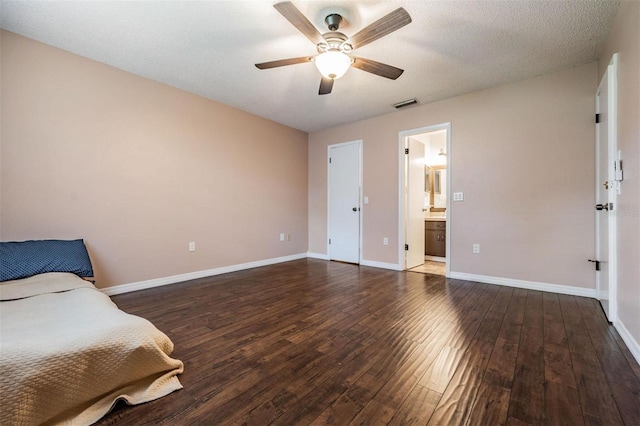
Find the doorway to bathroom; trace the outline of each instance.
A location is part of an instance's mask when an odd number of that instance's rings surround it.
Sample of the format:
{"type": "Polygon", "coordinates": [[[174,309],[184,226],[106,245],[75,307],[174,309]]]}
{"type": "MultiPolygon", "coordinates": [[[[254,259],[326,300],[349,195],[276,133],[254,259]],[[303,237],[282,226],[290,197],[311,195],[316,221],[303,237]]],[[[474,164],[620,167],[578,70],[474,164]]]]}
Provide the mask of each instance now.
{"type": "Polygon", "coordinates": [[[400,247],[399,259],[403,269],[416,272],[440,275],[447,275],[449,270],[448,260],[450,251],[451,217],[449,206],[450,180],[450,122],[437,125],[404,131],[399,133],[400,149],[400,176],[399,241],[405,241],[400,247]]]}

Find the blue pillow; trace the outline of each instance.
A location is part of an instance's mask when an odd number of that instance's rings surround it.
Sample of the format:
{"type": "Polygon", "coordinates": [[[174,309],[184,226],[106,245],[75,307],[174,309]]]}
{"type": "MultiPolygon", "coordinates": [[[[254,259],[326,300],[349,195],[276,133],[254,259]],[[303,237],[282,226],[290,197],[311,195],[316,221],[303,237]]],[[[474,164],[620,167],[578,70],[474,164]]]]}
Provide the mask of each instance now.
{"type": "Polygon", "coordinates": [[[0,281],[16,280],[47,272],[70,272],[82,277],[93,277],[92,264],[82,238],[77,240],[37,240],[18,242],[0,242],[0,281]]]}

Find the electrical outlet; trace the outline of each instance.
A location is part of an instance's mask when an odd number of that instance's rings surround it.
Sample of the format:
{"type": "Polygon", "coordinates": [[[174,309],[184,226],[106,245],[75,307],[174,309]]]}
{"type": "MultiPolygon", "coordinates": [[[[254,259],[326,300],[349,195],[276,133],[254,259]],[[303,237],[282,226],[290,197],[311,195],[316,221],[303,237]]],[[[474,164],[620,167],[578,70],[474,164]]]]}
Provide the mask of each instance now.
{"type": "Polygon", "coordinates": [[[189,242],[188,249],[190,252],[194,252],[196,250],[195,243],[196,242],[189,242]]]}
{"type": "Polygon", "coordinates": [[[383,245],[388,246],[389,242],[389,241],[388,237],[384,237],[383,240],[383,245]]]}
{"type": "Polygon", "coordinates": [[[472,246],[473,252],[475,254],[479,254],[480,252],[480,244],[473,244],[473,248],[472,246]]]}
{"type": "Polygon", "coordinates": [[[285,233],[280,233],[279,237],[280,241],[285,241],[285,233]]]}

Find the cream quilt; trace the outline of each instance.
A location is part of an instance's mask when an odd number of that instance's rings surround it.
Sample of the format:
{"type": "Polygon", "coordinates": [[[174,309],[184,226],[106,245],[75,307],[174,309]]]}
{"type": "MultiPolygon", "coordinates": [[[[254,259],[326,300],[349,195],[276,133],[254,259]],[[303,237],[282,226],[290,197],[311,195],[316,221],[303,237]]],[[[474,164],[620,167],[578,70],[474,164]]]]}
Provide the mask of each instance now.
{"type": "Polygon", "coordinates": [[[137,404],[162,397],[182,387],[177,377],[183,370],[182,362],[169,357],[174,347],[170,339],[147,320],[123,312],[105,295],[88,282],[68,273],[47,273],[25,279],[0,283],[0,425],[31,425],[48,424],[87,425],[95,422],[107,413],[118,399],[123,399],[130,404],[137,404]]]}

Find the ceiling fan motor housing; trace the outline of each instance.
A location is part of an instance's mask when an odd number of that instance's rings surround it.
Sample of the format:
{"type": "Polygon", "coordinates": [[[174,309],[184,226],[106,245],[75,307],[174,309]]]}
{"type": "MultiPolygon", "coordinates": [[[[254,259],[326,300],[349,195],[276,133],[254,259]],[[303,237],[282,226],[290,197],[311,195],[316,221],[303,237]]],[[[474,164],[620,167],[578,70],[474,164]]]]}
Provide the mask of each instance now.
{"type": "Polygon", "coordinates": [[[332,31],[337,31],[342,20],[342,16],[338,14],[334,13],[329,15],[325,18],[325,22],[327,25],[329,30],[332,31]]]}

